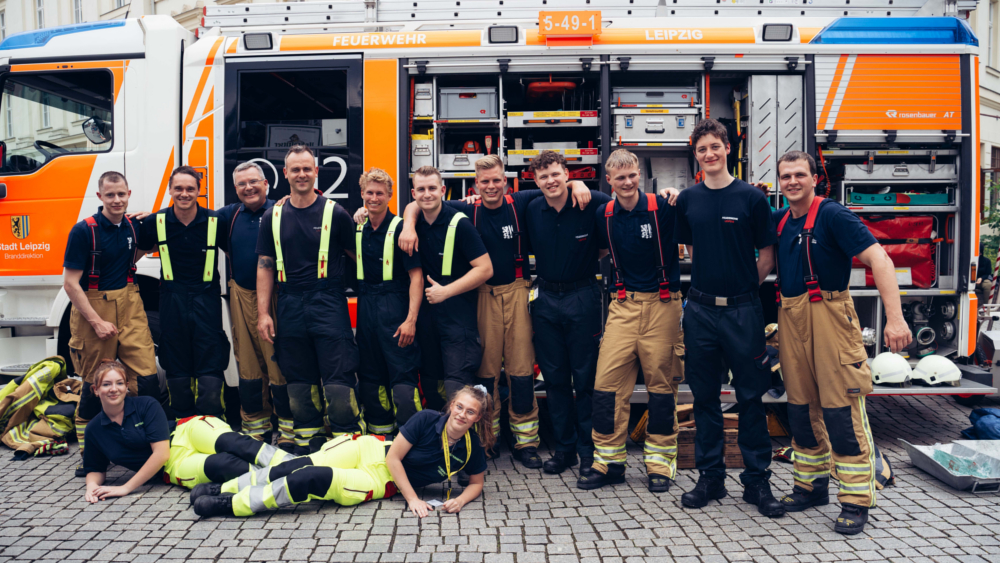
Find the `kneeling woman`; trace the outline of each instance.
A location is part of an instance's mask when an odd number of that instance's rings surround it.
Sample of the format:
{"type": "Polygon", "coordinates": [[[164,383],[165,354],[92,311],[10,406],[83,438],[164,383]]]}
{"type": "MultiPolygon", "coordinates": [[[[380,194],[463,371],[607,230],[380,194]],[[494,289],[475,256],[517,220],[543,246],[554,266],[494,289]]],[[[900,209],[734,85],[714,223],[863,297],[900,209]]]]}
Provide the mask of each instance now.
{"type": "Polygon", "coordinates": [[[461,495],[444,503],[443,508],[450,513],[459,512],[464,505],[478,497],[482,491],[486,466],[484,447],[492,447],[494,438],[492,431],[492,398],[483,386],[467,386],[455,394],[443,412],[424,410],[411,417],[391,444],[379,437],[343,435],[327,443],[315,454],[290,460],[276,466],[249,472],[222,485],[208,484],[196,486],[191,495],[194,512],[203,517],[224,515],[247,516],[267,510],[284,508],[312,500],[331,500],[344,506],[390,497],[400,490],[414,514],[422,518],[433,508],[418,497],[414,489],[447,480],[463,468],[470,476],[470,482],[461,495]],[[484,436],[487,443],[481,444],[478,436],[484,436]]]}
{"type": "Polygon", "coordinates": [[[124,366],[116,361],[104,360],[96,371],[91,388],[101,401],[102,412],[89,422],[85,430],[84,467],[87,472],[85,499],[93,503],[110,498],[125,496],[151,479],[161,474],[164,481],[192,488],[198,484],[213,481],[223,482],[253,469],[283,461],[291,457],[283,451],[235,432],[222,420],[212,417],[196,417],[180,421],[172,437],[164,410],[154,398],[128,396],[124,366]],[[136,472],[125,484],[120,486],[104,486],[106,469],[111,462],[136,472]]]}

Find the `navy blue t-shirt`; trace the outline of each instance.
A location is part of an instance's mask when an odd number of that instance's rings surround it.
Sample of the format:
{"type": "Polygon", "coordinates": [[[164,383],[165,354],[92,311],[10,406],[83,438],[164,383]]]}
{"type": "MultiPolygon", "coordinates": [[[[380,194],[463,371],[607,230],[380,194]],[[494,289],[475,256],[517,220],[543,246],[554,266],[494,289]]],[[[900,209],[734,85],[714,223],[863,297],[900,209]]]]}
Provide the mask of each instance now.
{"type": "MultiPolygon", "coordinates": [[[[480,233],[493,265],[493,277],[486,282],[489,286],[497,286],[511,284],[516,280],[515,259],[518,248],[518,225],[521,233],[520,239],[521,251],[526,260],[529,253],[527,235],[524,224],[525,208],[529,202],[542,195],[541,190],[529,189],[512,194],[514,215],[505,200],[498,209],[489,209],[484,205],[480,205],[477,212],[476,206],[467,204],[460,200],[449,200],[446,204],[466,214],[474,223],[480,233]]],[[[531,268],[526,262],[523,267],[527,270],[531,268]]]]}
{"type": "MultiPolygon", "coordinates": [[[[129,228],[128,218],[124,218],[118,225],[112,223],[102,214],[103,206],[95,216],[98,226],[96,231],[100,239],[100,248],[101,254],[97,265],[100,272],[98,290],[110,291],[126,287],[128,272],[135,249],[141,223],[135,220],[129,228]]],[[[84,270],[80,282],[83,291],[87,291],[89,283],[88,275],[92,267],[91,260],[92,241],[91,228],[82,220],[71,229],[64,257],[63,267],[69,269],[84,270]]]]}
{"type": "MultiPolygon", "coordinates": [[[[384,246],[390,223],[396,215],[388,211],[377,230],[373,230],[371,221],[365,222],[362,232],[362,252],[358,259],[362,260],[364,279],[365,284],[379,284],[383,282],[383,269],[382,258],[385,250],[384,246]]],[[[412,256],[401,250],[398,243],[403,230],[403,224],[401,221],[396,228],[392,245],[393,255],[392,281],[400,282],[405,286],[409,286],[409,270],[421,267],[420,253],[415,249],[412,256]]]]}
{"type": "Polygon", "coordinates": [[[163,409],[154,398],[141,396],[137,397],[125,396],[124,417],[121,425],[111,421],[103,411],[88,423],[85,432],[85,442],[83,465],[87,472],[105,472],[110,462],[133,471],[138,471],[146,462],[152,454],[151,443],[169,440],[170,433],[166,416],[163,409]]]}
{"type": "MultiPolygon", "coordinates": [[[[456,226],[452,264],[452,272],[449,279],[444,279],[442,275],[444,249],[450,222],[458,211],[451,207],[443,205],[433,224],[428,224],[421,211],[415,227],[420,243],[421,251],[420,255],[426,287],[431,284],[425,279],[428,275],[438,284],[445,285],[461,278],[472,269],[471,261],[488,254],[480,235],[469,219],[461,219],[456,226]]],[[[475,307],[477,291],[474,289],[436,305],[444,307],[453,307],[452,299],[460,299],[475,307]]],[[[424,306],[428,306],[425,297],[424,306]]]]}
{"type": "MultiPolygon", "coordinates": [[[[399,429],[402,435],[413,446],[401,461],[411,486],[416,488],[448,480],[443,451],[442,436],[448,415],[432,410],[423,410],[414,415],[399,429]]],[[[472,448],[471,455],[466,450],[464,437],[460,438],[451,448],[451,472],[456,473],[465,464],[464,469],[470,476],[484,473],[487,469],[485,453],[476,433],[470,429],[471,444],[472,448]]]]}
{"type": "MultiPolygon", "coordinates": [[[[625,210],[615,201],[611,228],[614,239],[614,257],[617,261],[616,267],[622,269],[626,291],[649,292],[658,292],[660,280],[660,245],[662,244],[664,263],[666,267],[671,290],[680,291],[680,275],[677,244],[674,239],[675,208],[659,195],[655,196],[657,201],[656,222],[652,220],[648,207],[648,196],[641,193],[638,203],[632,211],[625,210]]],[[[609,249],[606,204],[597,209],[598,228],[600,232],[599,245],[601,249],[609,249]]],[[[616,291],[613,285],[611,291],[616,291]]]]}
{"type": "Polygon", "coordinates": [[[602,209],[611,198],[605,193],[591,190],[591,202],[582,210],[572,204],[572,194],[568,195],[565,205],[558,213],[543,197],[534,199],[526,206],[525,223],[531,245],[536,257],[536,274],[545,281],[555,283],[571,283],[594,278],[598,270],[598,235],[595,209],[602,209]]]}
{"type": "MultiPolygon", "coordinates": [[[[812,240],[812,257],[815,274],[819,277],[820,289],[827,291],[842,291],[848,288],[853,258],[877,242],[869,230],[854,213],[839,203],[832,201],[824,201],[817,214],[812,240]]],[[[801,252],[801,232],[805,224],[807,214],[795,219],[789,214],[777,247],[777,254],[781,292],[785,297],[795,297],[806,292],[801,252]]],[[[773,212],[773,221],[776,226],[786,213],[790,213],[787,207],[773,212]]]]}
{"type": "MultiPolygon", "coordinates": [[[[213,269],[213,281],[209,283],[203,281],[208,243],[208,218],[218,216],[216,212],[199,206],[194,220],[186,226],[177,219],[172,206],[148,217],[142,222],[139,245],[140,249],[151,249],[158,250],[157,215],[165,214],[166,238],[175,283],[193,289],[206,289],[213,286],[218,287],[219,280],[218,269],[213,269]]],[[[225,228],[217,221],[216,241],[217,253],[228,251],[228,241],[225,228]]],[[[161,280],[164,279],[162,271],[163,263],[161,258],[161,280]]]]}
{"type": "MultiPolygon", "coordinates": [[[[326,198],[319,197],[308,207],[300,209],[293,206],[290,201],[284,204],[281,216],[281,229],[283,257],[287,286],[299,289],[309,289],[318,282],[318,262],[323,216],[326,198]]],[[[356,225],[343,206],[338,204],[333,211],[331,230],[327,235],[329,242],[329,263],[327,269],[327,278],[341,278],[343,284],[348,259],[343,250],[354,252],[356,225]]],[[[273,213],[267,213],[261,220],[256,250],[257,254],[276,258],[272,225],[273,213]]]]}
{"type": "Polygon", "coordinates": [[[256,291],[257,264],[258,258],[256,247],[261,220],[264,215],[269,213],[274,204],[274,200],[265,200],[264,204],[256,211],[251,211],[242,203],[231,204],[222,208],[218,212],[220,232],[225,234],[229,242],[229,252],[228,256],[232,278],[241,288],[256,291]]]}
{"type": "Polygon", "coordinates": [[[678,198],[675,230],[677,243],[693,245],[692,288],[709,295],[729,297],[758,292],[759,286],[755,250],[773,245],[777,240],[768,200],[761,190],[739,179],[722,189],[709,189],[703,182],[682,190],[678,198]]]}

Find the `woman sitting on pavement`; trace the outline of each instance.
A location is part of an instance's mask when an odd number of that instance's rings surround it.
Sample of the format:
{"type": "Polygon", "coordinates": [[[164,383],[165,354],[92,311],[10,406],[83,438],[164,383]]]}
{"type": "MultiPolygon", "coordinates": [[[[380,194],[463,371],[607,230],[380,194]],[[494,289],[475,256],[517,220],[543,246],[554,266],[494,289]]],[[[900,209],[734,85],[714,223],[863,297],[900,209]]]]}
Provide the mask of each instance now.
{"type": "Polygon", "coordinates": [[[124,366],[115,360],[104,360],[96,370],[91,388],[101,401],[102,411],[88,423],[86,430],[83,467],[87,470],[85,499],[92,503],[111,498],[125,496],[161,473],[164,481],[191,488],[201,483],[212,481],[224,482],[247,471],[271,463],[277,464],[291,457],[283,451],[232,431],[224,421],[213,417],[194,417],[180,421],[172,437],[164,410],[156,400],[150,397],[129,396],[124,366]],[[106,469],[111,462],[136,472],[123,486],[105,486],[106,469]]]}
{"type": "Polygon", "coordinates": [[[203,517],[227,515],[248,516],[264,511],[288,507],[313,500],[331,500],[343,506],[353,506],[366,501],[388,498],[400,490],[414,514],[424,518],[433,507],[419,498],[414,489],[447,480],[463,468],[470,476],[470,483],[459,497],[445,501],[442,506],[448,513],[456,513],[481,494],[487,467],[484,448],[492,447],[494,438],[491,430],[493,405],[492,398],[483,385],[465,387],[457,392],[442,412],[422,410],[400,428],[399,435],[388,444],[383,437],[342,435],[325,444],[319,452],[246,474],[223,484],[204,484],[194,488],[191,499],[195,513],[203,517]]]}

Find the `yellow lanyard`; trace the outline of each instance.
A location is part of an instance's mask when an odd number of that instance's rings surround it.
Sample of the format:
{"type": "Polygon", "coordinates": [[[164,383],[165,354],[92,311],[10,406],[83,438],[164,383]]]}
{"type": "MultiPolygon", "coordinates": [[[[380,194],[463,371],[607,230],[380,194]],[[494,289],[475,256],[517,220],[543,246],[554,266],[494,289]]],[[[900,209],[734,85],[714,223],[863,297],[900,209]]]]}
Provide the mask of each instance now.
{"type": "MultiPolygon", "coordinates": [[[[450,464],[451,453],[447,438],[447,429],[446,426],[442,433],[442,440],[445,463],[446,474],[449,481],[454,474],[451,471],[451,462],[450,464]]],[[[461,471],[465,466],[471,456],[471,438],[468,431],[464,434],[466,450],[466,458],[462,465],[455,473],[461,471]]],[[[449,483],[449,488],[447,493],[446,500],[450,499],[451,488],[449,483]]]]}

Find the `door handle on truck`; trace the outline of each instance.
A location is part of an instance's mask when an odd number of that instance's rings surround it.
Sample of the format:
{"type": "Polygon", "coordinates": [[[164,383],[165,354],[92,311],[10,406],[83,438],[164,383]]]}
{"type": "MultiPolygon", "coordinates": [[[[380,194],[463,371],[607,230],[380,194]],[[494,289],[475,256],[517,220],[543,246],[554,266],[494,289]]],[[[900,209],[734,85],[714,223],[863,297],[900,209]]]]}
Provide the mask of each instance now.
{"type": "Polygon", "coordinates": [[[2,199],[6,198],[7,194],[7,188],[5,183],[0,183],[0,199],[2,199]]]}

